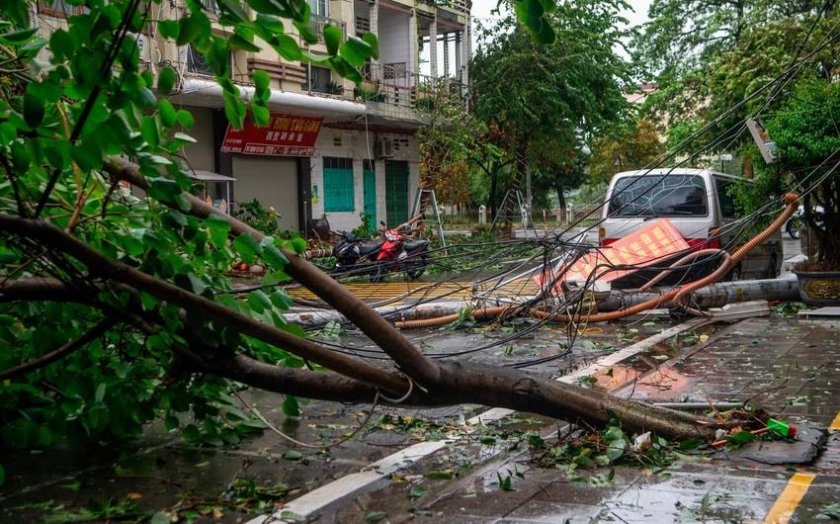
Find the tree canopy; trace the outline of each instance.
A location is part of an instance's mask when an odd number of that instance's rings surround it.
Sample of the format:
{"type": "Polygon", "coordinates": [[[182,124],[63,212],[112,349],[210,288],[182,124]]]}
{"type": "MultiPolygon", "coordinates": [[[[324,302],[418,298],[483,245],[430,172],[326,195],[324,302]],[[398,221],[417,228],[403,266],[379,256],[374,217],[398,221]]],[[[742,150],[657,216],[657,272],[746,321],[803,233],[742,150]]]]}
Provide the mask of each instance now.
{"type": "Polygon", "coordinates": [[[557,37],[551,45],[540,45],[516,29],[517,21],[513,16],[504,17],[497,25],[482,30],[480,43],[471,65],[474,96],[474,113],[491,128],[493,142],[515,162],[520,182],[526,169],[531,167],[554,175],[561,187],[564,172],[570,172],[580,158],[582,147],[591,137],[625,117],[628,105],[622,95],[622,83],[629,80],[629,66],[616,51],[624,35],[619,12],[627,4],[617,0],[589,0],[582,2],[558,2],[555,10],[545,16],[557,37]]]}

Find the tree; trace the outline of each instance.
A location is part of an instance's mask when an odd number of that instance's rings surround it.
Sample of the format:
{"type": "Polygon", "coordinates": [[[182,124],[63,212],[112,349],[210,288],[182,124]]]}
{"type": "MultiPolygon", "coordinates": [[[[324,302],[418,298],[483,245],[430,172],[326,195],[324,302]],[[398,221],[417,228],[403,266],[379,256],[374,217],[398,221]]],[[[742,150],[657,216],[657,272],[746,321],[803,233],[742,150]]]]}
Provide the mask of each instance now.
{"type": "MultiPolygon", "coordinates": [[[[758,154],[754,151],[754,162],[758,167],[758,179],[776,181],[780,173],[788,174],[794,191],[803,192],[813,190],[808,197],[815,206],[819,206],[821,213],[808,212],[805,216],[806,223],[816,236],[818,247],[816,266],[821,269],[840,270],[840,238],[833,228],[840,218],[840,175],[837,171],[840,163],[836,157],[840,147],[840,128],[838,122],[840,111],[840,82],[836,81],[837,68],[828,73],[828,78],[819,74],[818,68],[809,68],[805,77],[800,80],[785,101],[766,122],[770,135],[776,144],[781,166],[765,166],[758,154]]],[[[773,182],[762,184],[773,188],[773,182]]]]}
{"type": "Polygon", "coordinates": [[[666,151],[653,124],[649,120],[641,119],[636,124],[619,129],[613,134],[599,136],[593,143],[592,157],[589,166],[589,181],[595,183],[603,183],[608,182],[614,174],[625,170],[640,169],[653,164],[666,151]]]}
{"type": "Polygon", "coordinates": [[[421,187],[435,190],[437,199],[442,203],[454,205],[462,205],[470,202],[470,158],[481,145],[480,139],[483,133],[483,125],[467,111],[466,104],[459,85],[444,83],[434,89],[430,89],[422,99],[428,119],[418,132],[421,187]]]}
{"type": "MultiPolygon", "coordinates": [[[[380,392],[418,407],[468,402],[507,407],[603,425],[614,413],[628,430],[651,429],[665,436],[694,435],[713,437],[715,424],[699,424],[694,416],[634,403],[591,390],[465,362],[442,363],[425,356],[383,318],[302,257],[303,239],[274,239],[216,210],[193,194],[187,168],[177,157],[193,119],[166,100],[172,79],[162,71],[157,79],[139,68],[135,41],[121,37],[127,28],[139,33],[146,20],[136,12],[138,0],[116,1],[106,5],[90,0],[84,14],[69,18],[67,30],[57,30],[48,42],[39,39],[19,3],[3,3],[0,20],[3,62],[23,75],[0,104],[0,260],[2,264],[0,332],[0,380],[0,438],[5,445],[20,447],[46,446],[58,438],[101,442],[134,438],[148,420],[162,416],[170,429],[182,426],[178,413],[191,412],[197,422],[182,427],[185,438],[217,444],[235,442],[253,429],[226,399],[232,384],[240,383],[287,395],[286,405],[293,410],[295,396],[359,403],[383,397],[380,392]],[[281,317],[292,301],[276,284],[292,278],[344,314],[392,359],[389,366],[377,366],[318,345],[281,317]],[[263,289],[237,294],[225,273],[234,259],[262,260],[270,270],[263,289]],[[143,197],[136,197],[126,186],[142,189],[143,197]],[[41,49],[47,61],[33,59],[41,49]]],[[[249,37],[259,36],[285,56],[308,58],[284,38],[282,16],[306,32],[309,12],[303,0],[249,2],[257,17],[231,2],[221,2],[220,24],[231,26],[234,36],[213,36],[199,2],[187,1],[188,15],[176,21],[158,23],[159,30],[177,43],[194,42],[213,66],[224,89],[228,119],[241,125],[246,106],[231,89],[227,46],[248,46],[249,37]]],[[[335,41],[335,31],[326,31],[331,57],[322,61],[349,77],[376,51],[375,38],[335,41]]],[[[254,72],[256,96],[247,106],[257,123],[262,122],[268,85],[262,73],[254,72]]]]}
{"type": "MultiPolygon", "coordinates": [[[[833,1],[789,0],[735,0],[731,2],[719,2],[715,0],[653,0],[649,10],[649,22],[643,25],[633,42],[634,58],[644,77],[656,80],[657,90],[647,98],[643,113],[656,122],[663,122],[668,127],[713,123],[704,134],[695,138],[691,146],[696,148],[712,143],[715,150],[739,148],[748,137],[744,133],[738,134],[731,130],[763,104],[765,99],[757,99],[751,103],[743,103],[751,93],[782,73],[797,56],[803,56],[823,38],[831,26],[824,17],[833,11],[833,1]],[[811,31],[811,25],[818,20],[822,22],[811,31]]],[[[830,47],[823,55],[830,54],[830,47]]]]}
{"type": "Polygon", "coordinates": [[[614,52],[624,33],[616,28],[621,20],[617,12],[627,4],[618,0],[589,0],[582,2],[559,2],[556,9],[546,17],[557,37],[552,45],[539,45],[515,28],[517,19],[508,16],[492,28],[485,29],[482,42],[471,64],[475,114],[489,126],[495,144],[509,156],[516,168],[514,183],[523,184],[529,168],[535,168],[560,174],[570,171],[580,155],[582,144],[590,137],[624,116],[628,105],[622,96],[620,82],[628,78],[628,65],[614,52]]]}

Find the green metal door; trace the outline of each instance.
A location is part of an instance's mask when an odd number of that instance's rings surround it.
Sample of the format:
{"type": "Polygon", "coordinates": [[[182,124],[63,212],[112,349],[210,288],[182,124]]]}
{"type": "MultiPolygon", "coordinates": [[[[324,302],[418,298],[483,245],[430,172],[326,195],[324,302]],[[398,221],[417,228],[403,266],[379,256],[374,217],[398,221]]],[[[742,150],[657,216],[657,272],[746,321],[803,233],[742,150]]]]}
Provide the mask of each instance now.
{"type": "Polygon", "coordinates": [[[372,233],[376,231],[378,223],[377,216],[376,183],[375,171],[373,170],[373,166],[366,161],[364,166],[363,177],[364,209],[364,213],[368,216],[369,224],[369,231],[372,233]]]}
{"type": "Polygon", "coordinates": [[[386,185],[386,201],[387,223],[390,228],[401,224],[408,220],[408,195],[409,173],[408,161],[386,161],[385,165],[386,185]]]}

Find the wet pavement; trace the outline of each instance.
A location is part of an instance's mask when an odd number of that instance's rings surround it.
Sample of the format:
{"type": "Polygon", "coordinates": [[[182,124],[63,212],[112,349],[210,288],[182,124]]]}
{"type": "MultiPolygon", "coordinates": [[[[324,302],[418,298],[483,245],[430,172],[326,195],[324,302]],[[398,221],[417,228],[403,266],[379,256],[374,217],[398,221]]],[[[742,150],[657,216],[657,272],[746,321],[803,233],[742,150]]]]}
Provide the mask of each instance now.
{"type": "MultiPolygon", "coordinates": [[[[818,457],[811,464],[792,466],[784,463],[787,443],[779,442],[776,450],[753,453],[760,443],[751,444],[737,452],[724,450],[680,461],[657,474],[638,468],[616,467],[611,480],[605,479],[607,468],[570,479],[563,470],[533,468],[529,452],[498,461],[443,485],[424,479],[420,468],[414,487],[397,484],[382,493],[359,499],[351,506],[319,515],[318,522],[356,522],[382,511],[390,522],[400,522],[417,515],[440,522],[551,523],[574,522],[809,522],[840,517],[840,436],[834,434],[820,447],[818,457]],[[510,491],[500,488],[499,478],[511,477],[510,491]],[[411,492],[428,492],[422,499],[412,501],[411,492]],[[782,464],[764,464],[770,457],[781,457],[782,464]]],[[[647,372],[620,375],[632,382],[617,390],[622,396],[650,401],[747,401],[800,426],[815,425],[817,432],[840,421],[835,420],[840,409],[840,397],[836,380],[840,366],[840,321],[812,321],[788,317],[745,320],[711,338],[706,346],[691,350],[647,372]]],[[[635,369],[650,356],[640,355],[622,363],[626,369],[635,369]]]]}

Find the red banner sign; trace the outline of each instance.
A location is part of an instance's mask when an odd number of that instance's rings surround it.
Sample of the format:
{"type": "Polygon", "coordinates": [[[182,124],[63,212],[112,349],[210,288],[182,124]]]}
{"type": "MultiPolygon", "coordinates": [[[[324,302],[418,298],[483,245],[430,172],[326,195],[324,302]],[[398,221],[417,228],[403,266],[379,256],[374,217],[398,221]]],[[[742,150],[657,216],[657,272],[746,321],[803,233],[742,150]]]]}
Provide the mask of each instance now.
{"type": "Polygon", "coordinates": [[[268,126],[264,127],[258,127],[248,118],[242,130],[237,130],[229,125],[227,129],[221,149],[222,152],[272,156],[313,156],[315,151],[315,145],[321,126],[323,118],[317,117],[277,114],[271,114],[268,126]]]}

